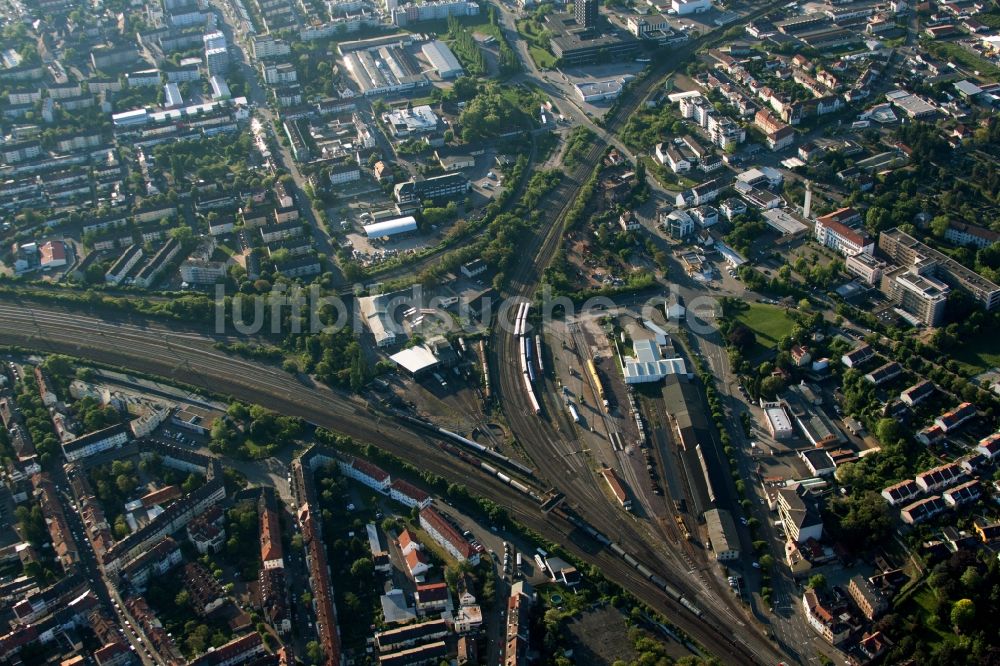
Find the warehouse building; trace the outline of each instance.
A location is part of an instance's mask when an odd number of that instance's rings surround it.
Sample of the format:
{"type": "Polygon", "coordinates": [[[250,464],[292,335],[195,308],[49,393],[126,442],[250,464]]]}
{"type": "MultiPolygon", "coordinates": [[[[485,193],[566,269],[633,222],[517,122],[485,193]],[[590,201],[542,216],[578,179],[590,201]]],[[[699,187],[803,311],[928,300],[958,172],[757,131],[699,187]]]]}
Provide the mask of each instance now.
{"type": "Polygon", "coordinates": [[[363,95],[371,96],[408,91],[430,83],[417,62],[405,50],[401,41],[366,48],[362,47],[355,50],[346,51],[344,45],[340,46],[345,67],[363,95]]]}
{"type": "Polygon", "coordinates": [[[434,40],[423,45],[421,48],[422,53],[437,73],[438,77],[442,79],[454,78],[460,76],[464,70],[450,48],[445,44],[439,40],[434,40]]]}
{"type": "Polygon", "coordinates": [[[390,238],[414,232],[418,229],[414,216],[407,216],[399,218],[375,223],[363,227],[365,233],[368,238],[390,238]]]}
{"type": "Polygon", "coordinates": [[[738,559],[740,555],[740,543],[734,520],[727,510],[713,509],[705,512],[704,516],[711,546],[717,561],[729,561],[738,559]]]}
{"type": "Polygon", "coordinates": [[[623,82],[615,79],[610,80],[580,83],[574,85],[578,95],[583,101],[590,103],[600,101],[617,99],[620,95],[623,89],[623,82]]]}

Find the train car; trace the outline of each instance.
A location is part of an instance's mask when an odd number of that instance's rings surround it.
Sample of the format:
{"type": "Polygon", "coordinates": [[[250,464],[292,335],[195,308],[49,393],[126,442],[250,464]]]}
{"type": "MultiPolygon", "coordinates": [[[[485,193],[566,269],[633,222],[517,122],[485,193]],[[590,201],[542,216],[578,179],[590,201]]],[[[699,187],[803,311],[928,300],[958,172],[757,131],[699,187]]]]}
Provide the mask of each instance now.
{"type": "Polygon", "coordinates": [[[540,375],[544,374],[544,369],[542,355],[542,344],[540,335],[535,335],[535,357],[537,365],[538,370],[540,375]]]}
{"type": "Polygon", "coordinates": [[[509,484],[512,487],[522,493],[533,497],[533,494],[529,488],[526,485],[519,481],[512,479],[509,484]]]}
{"type": "Polygon", "coordinates": [[[568,403],[568,410],[574,422],[575,423],[579,424],[581,420],[580,415],[576,407],[573,403],[568,403]]]}
{"type": "Polygon", "coordinates": [[[650,580],[652,579],[654,575],[650,569],[641,563],[636,566],[636,570],[641,574],[642,574],[645,579],[650,580]]]}
{"type": "Polygon", "coordinates": [[[537,415],[541,412],[540,406],[534,393],[528,372],[524,372],[522,376],[523,378],[526,393],[530,402],[533,413],[537,415]]]}
{"type": "Polygon", "coordinates": [[[611,550],[620,556],[624,556],[625,552],[623,548],[616,542],[611,542],[609,545],[610,550],[611,550]]]}
{"type": "Polygon", "coordinates": [[[491,474],[497,474],[498,470],[492,466],[487,463],[481,463],[480,467],[491,474]]]}
{"type": "Polygon", "coordinates": [[[681,597],[679,600],[681,604],[696,616],[701,617],[703,613],[699,608],[692,603],[685,597],[681,597]]]}
{"type": "Polygon", "coordinates": [[[604,405],[606,408],[609,404],[604,389],[603,385],[598,374],[596,367],[592,359],[588,359],[587,364],[588,370],[594,383],[594,387],[598,398],[604,405]]]}

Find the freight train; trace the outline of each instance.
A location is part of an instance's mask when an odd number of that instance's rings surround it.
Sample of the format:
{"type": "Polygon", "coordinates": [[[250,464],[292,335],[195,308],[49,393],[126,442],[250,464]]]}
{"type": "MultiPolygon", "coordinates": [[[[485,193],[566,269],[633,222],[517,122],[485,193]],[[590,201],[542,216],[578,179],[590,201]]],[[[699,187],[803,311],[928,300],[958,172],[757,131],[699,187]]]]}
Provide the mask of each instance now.
{"type": "Polygon", "coordinates": [[[567,520],[586,533],[597,542],[605,546],[624,561],[646,579],[662,590],[672,599],[680,604],[699,619],[703,616],[703,611],[694,604],[663,578],[652,571],[645,565],[640,562],[632,555],[624,550],[617,542],[613,542],[606,536],[573,514],[566,514],[567,520]]]}

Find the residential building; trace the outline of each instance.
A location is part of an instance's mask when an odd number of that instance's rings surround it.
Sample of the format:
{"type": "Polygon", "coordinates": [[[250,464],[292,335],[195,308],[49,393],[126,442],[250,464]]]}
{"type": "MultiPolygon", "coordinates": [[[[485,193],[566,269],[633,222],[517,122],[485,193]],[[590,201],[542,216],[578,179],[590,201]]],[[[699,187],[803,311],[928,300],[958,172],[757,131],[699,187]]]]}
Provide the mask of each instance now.
{"type": "Polygon", "coordinates": [[[713,202],[718,196],[723,186],[721,180],[713,179],[702,183],[690,189],[677,194],[675,203],[678,207],[693,206],[700,206],[704,204],[713,202]]]}
{"type": "Polygon", "coordinates": [[[980,498],[982,494],[982,487],[979,480],[973,479],[949,488],[942,492],[941,496],[947,506],[955,508],[974,502],[980,498]]]}
{"type": "Polygon", "coordinates": [[[474,565],[478,564],[480,558],[479,554],[458,530],[458,529],[431,505],[420,511],[420,526],[451,555],[459,561],[468,561],[474,565]]]}
{"type": "Polygon", "coordinates": [[[840,357],[840,362],[850,368],[856,368],[875,358],[875,350],[863,343],[840,357]]]}
{"type": "Polygon", "coordinates": [[[865,379],[876,386],[880,386],[897,378],[902,374],[902,367],[896,361],[890,361],[875,369],[865,375],[865,379]]]}
{"type": "Polygon", "coordinates": [[[692,166],[691,162],[683,156],[677,148],[671,143],[661,143],[656,146],[655,153],[657,161],[669,167],[675,173],[686,173],[690,171],[692,166]]]}
{"type": "Polygon", "coordinates": [[[948,487],[965,478],[965,474],[957,463],[947,463],[917,474],[914,480],[917,486],[924,492],[935,492],[948,487]]]}
{"type": "Polygon", "coordinates": [[[359,482],[383,494],[387,494],[391,481],[389,473],[369,462],[362,459],[349,457],[338,461],[338,466],[342,474],[359,482]]]}
{"type": "Polygon", "coordinates": [[[444,619],[436,619],[375,633],[375,645],[380,653],[384,654],[401,650],[447,637],[450,631],[444,619]]]}
{"type": "Polygon", "coordinates": [[[804,486],[800,485],[794,488],[783,488],[779,490],[777,500],[778,512],[789,538],[799,543],[812,539],[818,540],[822,537],[823,529],[823,523],[818,511],[812,499],[804,486]]]}
{"type": "Polygon", "coordinates": [[[213,284],[226,277],[228,268],[226,262],[216,261],[210,261],[202,259],[188,259],[181,263],[179,271],[180,275],[182,281],[189,284],[213,284]]]}
{"type": "Polygon", "coordinates": [[[933,395],[936,391],[934,384],[928,380],[922,380],[914,385],[904,390],[900,394],[900,400],[908,406],[913,407],[933,395]]]}
{"type": "Polygon", "coordinates": [[[945,239],[957,245],[971,245],[980,248],[986,248],[1000,240],[1000,233],[988,228],[952,220],[949,223],[944,235],[945,239]]]}
{"type": "Polygon", "coordinates": [[[392,499],[410,508],[414,507],[425,508],[433,502],[432,497],[427,493],[406,481],[401,479],[397,479],[392,481],[389,487],[389,494],[392,499]]]}
{"type": "Polygon", "coordinates": [[[907,479],[889,486],[883,489],[881,494],[891,507],[906,504],[921,494],[922,490],[913,479],[907,479]]]}
{"type": "Polygon", "coordinates": [[[481,607],[475,604],[469,605],[462,605],[458,610],[454,616],[454,629],[457,634],[463,634],[478,630],[482,626],[483,618],[481,607]]]}
{"type": "Polygon", "coordinates": [[[284,563],[281,534],[277,504],[272,489],[266,489],[262,492],[258,505],[261,562],[264,569],[283,568],[284,563]]]}
{"type": "Polygon", "coordinates": [[[881,590],[877,588],[866,578],[860,574],[852,577],[847,588],[848,593],[855,602],[865,618],[871,621],[875,620],[888,609],[888,602],[881,590]]]}
{"type": "Polygon", "coordinates": [[[805,616],[808,623],[819,635],[832,645],[839,645],[849,638],[852,630],[851,625],[843,621],[839,610],[821,598],[816,590],[807,588],[803,594],[802,602],[805,616]]]}
{"type": "Polygon", "coordinates": [[[945,510],[946,506],[939,495],[935,495],[916,501],[902,508],[900,512],[900,517],[903,522],[909,525],[919,524],[939,514],[945,510]]]}
{"type": "Polygon", "coordinates": [[[419,584],[416,586],[415,599],[415,605],[418,613],[422,615],[427,615],[431,613],[449,610],[453,607],[447,583],[443,582],[419,584]]]}
{"type": "MultiPolygon", "coordinates": [[[[261,635],[255,631],[234,639],[213,650],[207,652],[189,662],[187,666],[234,666],[253,663],[253,660],[266,652],[261,635]]],[[[328,659],[333,658],[327,654],[328,659]]]]}
{"type": "Polygon", "coordinates": [[[975,450],[993,462],[1000,454],[1000,431],[981,439],[975,450]]]}
{"type": "Polygon", "coordinates": [[[175,540],[168,536],[163,538],[157,544],[123,566],[120,573],[122,578],[131,588],[140,593],[144,592],[150,579],[162,576],[176,566],[182,563],[183,557],[180,549],[175,540]]]}
{"type": "Polygon", "coordinates": [[[977,411],[975,406],[971,403],[963,402],[958,407],[943,414],[936,418],[934,423],[945,433],[956,430],[965,423],[977,416],[977,411]]]}
{"type": "Polygon", "coordinates": [[[188,538],[200,554],[213,553],[218,553],[226,543],[225,517],[221,509],[217,506],[213,506],[190,522],[186,528],[188,538]]]}
{"type": "Polygon", "coordinates": [[[70,462],[120,446],[130,440],[130,430],[126,424],[119,424],[101,429],[63,443],[62,448],[67,461],[70,462]]]}

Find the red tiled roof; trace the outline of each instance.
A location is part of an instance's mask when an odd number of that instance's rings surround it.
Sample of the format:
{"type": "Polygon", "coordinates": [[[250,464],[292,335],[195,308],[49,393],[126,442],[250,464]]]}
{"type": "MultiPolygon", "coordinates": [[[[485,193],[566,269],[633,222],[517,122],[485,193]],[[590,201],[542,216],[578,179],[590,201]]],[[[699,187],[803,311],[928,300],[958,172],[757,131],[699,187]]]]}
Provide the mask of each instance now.
{"type": "Polygon", "coordinates": [[[261,558],[263,562],[280,559],[283,557],[280,528],[276,512],[270,508],[266,508],[261,512],[260,519],[260,536],[261,558]]]}
{"type": "Polygon", "coordinates": [[[412,499],[418,503],[422,503],[430,497],[429,494],[404,480],[396,479],[391,483],[391,488],[403,495],[412,499]]]}
{"type": "Polygon", "coordinates": [[[860,246],[866,244],[867,240],[867,236],[843,224],[830,216],[836,215],[836,212],[818,219],[823,226],[840,236],[855,244],[860,246]]]}
{"type": "Polygon", "coordinates": [[[380,482],[384,482],[385,480],[389,479],[390,475],[379,467],[362,459],[353,459],[352,464],[353,468],[357,470],[361,473],[380,482]]]}
{"type": "Polygon", "coordinates": [[[472,557],[474,552],[471,545],[437,510],[432,507],[427,507],[420,512],[421,518],[425,519],[442,537],[450,543],[466,558],[472,557]]]}

